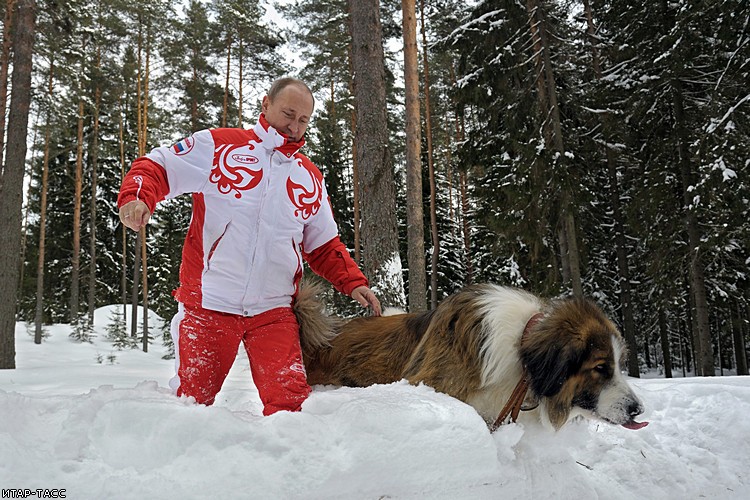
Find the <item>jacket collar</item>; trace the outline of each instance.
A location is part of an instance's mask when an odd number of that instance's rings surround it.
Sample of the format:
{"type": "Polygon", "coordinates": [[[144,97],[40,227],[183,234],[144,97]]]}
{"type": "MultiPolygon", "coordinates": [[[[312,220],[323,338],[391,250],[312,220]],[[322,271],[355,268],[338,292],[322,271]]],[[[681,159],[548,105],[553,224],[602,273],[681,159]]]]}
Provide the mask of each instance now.
{"type": "Polygon", "coordinates": [[[296,142],[290,142],[287,136],[277,130],[268,123],[263,113],[261,113],[258,121],[254,128],[254,131],[260,140],[262,145],[269,149],[274,149],[279,151],[288,157],[292,157],[305,143],[304,137],[296,142]]]}

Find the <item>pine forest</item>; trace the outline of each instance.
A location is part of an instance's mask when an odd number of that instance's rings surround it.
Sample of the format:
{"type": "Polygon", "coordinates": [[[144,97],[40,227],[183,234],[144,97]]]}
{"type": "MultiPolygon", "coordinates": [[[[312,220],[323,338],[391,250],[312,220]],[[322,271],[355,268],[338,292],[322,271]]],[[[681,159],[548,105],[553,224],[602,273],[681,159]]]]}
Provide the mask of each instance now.
{"type": "MultiPolygon", "coordinates": [[[[142,304],[168,320],[178,309],[171,292],[177,287],[182,245],[191,216],[191,197],[162,201],[144,232],[125,232],[118,218],[117,197],[121,180],[136,158],[205,128],[254,126],[269,83],[286,74],[303,79],[315,93],[316,107],[303,150],[324,174],[341,237],[384,304],[414,311],[429,309],[465,285],[486,282],[519,287],[547,298],[571,295],[592,298],[614,319],[628,343],[627,370],[632,377],[650,372],[662,376],[747,374],[750,318],[750,2],[742,0],[401,0],[182,0],[4,0],[0,80],[0,295],[0,368],[14,368],[14,324],[24,320],[40,343],[45,324],[71,323],[84,341],[98,306],[120,304],[142,304]]],[[[121,332],[123,344],[148,349],[148,342],[169,342],[168,325],[146,325],[139,317],[137,332],[121,332]]],[[[363,313],[357,303],[330,289],[325,295],[330,311],[345,317],[363,313]]]]}

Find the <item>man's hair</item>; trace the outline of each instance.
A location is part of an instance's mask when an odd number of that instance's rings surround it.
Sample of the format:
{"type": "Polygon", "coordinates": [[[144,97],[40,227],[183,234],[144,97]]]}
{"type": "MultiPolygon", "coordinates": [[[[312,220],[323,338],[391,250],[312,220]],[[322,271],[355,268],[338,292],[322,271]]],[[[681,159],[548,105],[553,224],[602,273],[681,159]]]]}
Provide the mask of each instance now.
{"type": "Polygon", "coordinates": [[[290,77],[283,77],[274,81],[267,93],[268,98],[273,101],[283,89],[290,85],[295,85],[306,90],[309,93],[313,100],[313,106],[315,103],[315,99],[311,90],[305,82],[296,78],[290,77]]]}

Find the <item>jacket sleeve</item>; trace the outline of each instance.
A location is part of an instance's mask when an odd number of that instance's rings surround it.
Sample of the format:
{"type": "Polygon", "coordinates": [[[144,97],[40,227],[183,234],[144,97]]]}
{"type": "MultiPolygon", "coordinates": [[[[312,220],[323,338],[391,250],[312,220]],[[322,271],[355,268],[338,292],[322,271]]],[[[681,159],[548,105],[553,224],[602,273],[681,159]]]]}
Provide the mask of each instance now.
{"type": "Polygon", "coordinates": [[[302,245],[303,257],[314,272],[327,280],[339,291],[347,295],[351,295],[352,291],[359,286],[368,286],[368,281],[360,270],[339,238],[337,225],[334,219],[333,212],[322,175],[318,169],[310,162],[308,166],[314,174],[320,181],[320,206],[317,212],[305,226],[303,233],[303,241],[302,245]]]}
{"type": "Polygon", "coordinates": [[[369,286],[368,281],[349,254],[347,249],[337,236],[309,253],[303,252],[303,257],[314,272],[329,281],[339,291],[347,295],[351,295],[352,291],[359,286],[369,286]]]}
{"type": "Polygon", "coordinates": [[[135,160],[129,171],[123,180],[120,190],[117,203],[118,209],[125,204],[135,200],[139,200],[146,203],[151,214],[153,214],[157,202],[163,200],[169,191],[169,186],[166,172],[163,167],[146,157],[142,157],[135,160]]]}
{"type": "Polygon", "coordinates": [[[118,199],[118,207],[133,200],[140,200],[145,202],[152,214],[157,203],[166,198],[171,198],[184,193],[201,191],[209,178],[213,163],[214,141],[210,130],[203,130],[169,147],[157,147],[145,156],[135,160],[130,170],[123,181],[118,199]]]}

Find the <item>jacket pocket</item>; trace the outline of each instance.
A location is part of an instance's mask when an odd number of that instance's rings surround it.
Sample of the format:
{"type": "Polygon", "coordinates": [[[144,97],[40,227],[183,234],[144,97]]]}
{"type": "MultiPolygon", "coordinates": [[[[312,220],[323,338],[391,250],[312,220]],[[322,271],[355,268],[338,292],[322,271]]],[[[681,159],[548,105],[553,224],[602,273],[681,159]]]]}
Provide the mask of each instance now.
{"type": "Polygon", "coordinates": [[[221,241],[224,237],[231,223],[231,221],[225,225],[223,230],[219,236],[215,239],[211,246],[207,256],[206,261],[205,272],[207,272],[210,268],[212,258],[221,241]]]}

